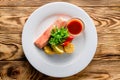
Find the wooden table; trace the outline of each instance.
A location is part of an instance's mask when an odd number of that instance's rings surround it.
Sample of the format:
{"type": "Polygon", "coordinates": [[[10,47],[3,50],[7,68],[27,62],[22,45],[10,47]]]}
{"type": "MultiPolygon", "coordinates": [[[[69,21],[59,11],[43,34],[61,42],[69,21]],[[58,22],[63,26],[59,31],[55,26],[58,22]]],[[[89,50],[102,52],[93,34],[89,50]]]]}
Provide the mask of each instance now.
{"type": "Polygon", "coordinates": [[[120,0],[50,0],[4,0],[0,0],[0,80],[120,80],[120,0]],[[67,2],[72,3],[83,8],[91,17],[93,19],[97,29],[98,37],[98,45],[96,53],[93,60],[92,61],[83,71],[73,76],[59,79],[60,78],[53,78],[42,74],[35,70],[28,62],[24,55],[24,53],[22,49],[21,39],[21,35],[24,24],[28,17],[34,10],[43,5],[50,2],[54,2],[55,1],[63,1],[67,2]]]}

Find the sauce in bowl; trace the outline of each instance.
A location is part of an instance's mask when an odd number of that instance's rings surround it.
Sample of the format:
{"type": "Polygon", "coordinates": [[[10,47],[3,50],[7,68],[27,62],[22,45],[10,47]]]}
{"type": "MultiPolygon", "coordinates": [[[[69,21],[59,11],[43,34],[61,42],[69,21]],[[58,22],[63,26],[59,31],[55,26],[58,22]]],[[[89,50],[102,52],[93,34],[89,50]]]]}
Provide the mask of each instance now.
{"type": "Polygon", "coordinates": [[[84,27],[83,21],[79,20],[81,19],[74,18],[70,20],[69,20],[67,24],[67,27],[70,34],[74,36],[78,35],[83,31],[84,27]]]}

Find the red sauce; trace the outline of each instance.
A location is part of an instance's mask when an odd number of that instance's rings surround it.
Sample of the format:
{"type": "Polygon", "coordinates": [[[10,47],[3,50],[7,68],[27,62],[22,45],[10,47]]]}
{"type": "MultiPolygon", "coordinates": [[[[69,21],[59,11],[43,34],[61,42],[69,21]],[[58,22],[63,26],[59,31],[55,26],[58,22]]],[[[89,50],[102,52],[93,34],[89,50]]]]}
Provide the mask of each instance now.
{"type": "Polygon", "coordinates": [[[81,20],[77,19],[72,19],[68,22],[67,27],[69,32],[74,35],[78,35],[83,29],[83,24],[81,20]]]}

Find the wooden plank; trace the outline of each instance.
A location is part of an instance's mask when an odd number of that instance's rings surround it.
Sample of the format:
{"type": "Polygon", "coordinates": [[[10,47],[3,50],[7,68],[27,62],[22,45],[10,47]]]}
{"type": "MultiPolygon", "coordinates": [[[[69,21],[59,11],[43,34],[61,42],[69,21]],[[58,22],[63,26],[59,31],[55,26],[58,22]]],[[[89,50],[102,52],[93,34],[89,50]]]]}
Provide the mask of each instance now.
{"type": "Polygon", "coordinates": [[[54,2],[62,2],[60,1],[64,2],[68,2],[74,4],[78,6],[107,6],[108,4],[108,0],[92,0],[88,1],[84,0],[73,0],[75,1],[71,0],[19,0],[21,1],[15,0],[0,0],[0,4],[1,2],[0,7],[19,7],[17,6],[27,7],[31,6],[32,7],[36,7],[41,6],[47,3],[54,2]]]}
{"type": "Polygon", "coordinates": [[[20,44],[12,43],[11,44],[7,43],[3,44],[5,43],[0,43],[0,60],[24,60],[25,58],[22,48],[22,46],[20,44]]]}
{"type": "Polygon", "coordinates": [[[22,38],[21,34],[0,34],[0,43],[8,44],[17,43],[15,44],[20,44],[21,46],[21,36],[22,38]]]}
{"type": "Polygon", "coordinates": [[[119,60],[120,58],[120,37],[118,37],[120,34],[98,34],[98,45],[94,59],[95,60],[103,60],[101,59],[108,60],[119,60]]]}
{"type": "MultiPolygon", "coordinates": [[[[114,59],[112,60],[120,60],[120,35],[119,37],[120,33],[113,33],[115,34],[109,33],[105,34],[107,33],[103,34],[98,34],[98,46],[95,57],[93,58],[96,60],[103,59],[110,60],[114,59]]],[[[0,34],[0,51],[1,55],[0,56],[0,60],[24,60],[25,57],[22,49],[21,40],[21,35],[19,34],[0,34]]]]}
{"type": "Polygon", "coordinates": [[[92,61],[87,68],[77,74],[70,77],[64,78],[55,78],[44,75],[41,73],[40,73],[37,71],[32,67],[31,66],[27,61],[0,61],[0,75],[1,73],[0,78],[3,80],[14,80],[12,79],[19,80],[119,80],[120,78],[120,60],[111,60],[113,61],[105,60],[101,60],[97,61],[92,61]]]}
{"type": "Polygon", "coordinates": [[[43,75],[44,77],[44,75],[40,73],[33,68],[31,67],[29,63],[25,61],[26,62],[22,61],[8,61],[10,62],[6,61],[0,61],[0,78],[3,80],[38,80],[38,77],[40,79],[43,75]]]}
{"type": "Polygon", "coordinates": [[[108,5],[111,6],[120,6],[120,0],[108,0],[108,5]]]}
{"type": "Polygon", "coordinates": [[[97,31],[97,33],[120,33],[120,7],[86,7],[84,8],[83,6],[83,8],[90,16],[94,21],[97,31]]]}
{"type": "Polygon", "coordinates": [[[22,29],[25,23],[25,22],[30,14],[38,7],[35,8],[33,7],[21,7],[15,8],[17,7],[11,7],[7,8],[5,7],[1,7],[0,10],[0,33],[22,33],[22,29]]]}
{"type": "Polygon", "coordinates": [[[34,10],[38,8],[39,7],[0,7],[0,16],[14,16],[12,17],[16,16],[21,17],[25,16],[29,16],[34,10]]]}
{"type": "Polygon", "coordinates": [[[0,4],[1,2],[0,7],[38,7],[51,2],[62,2],[60,1],[65,2],[66,2],[74,4],[78,6],[120,6],[120,0],[92,0],[88,1],[84,0],[73,0],[75,1],[69,0],[43,0],[45,1],[41,0],[20,0],[22,1],[14,0],[0,0],[0,4]]]}
{"type": "MultiPolygon", "coordinates": [[[[94,21],[98,33],[120,33],[120,7],[82,7],[91,17],[94,21]]],[[[22,33],[23,25],[24,27],[25,22],[30,14],[38,7],[9,7],[5,8],[7,7],[3,7],[1,8],[0,9],[0,33],[22,33]]]]}
{"type": "Polygon", "coordinates": [[[0,34],[0,60],[24,60],[25,57],[24,56],[21,43],[21,35],[19,34],[0,34]]]}

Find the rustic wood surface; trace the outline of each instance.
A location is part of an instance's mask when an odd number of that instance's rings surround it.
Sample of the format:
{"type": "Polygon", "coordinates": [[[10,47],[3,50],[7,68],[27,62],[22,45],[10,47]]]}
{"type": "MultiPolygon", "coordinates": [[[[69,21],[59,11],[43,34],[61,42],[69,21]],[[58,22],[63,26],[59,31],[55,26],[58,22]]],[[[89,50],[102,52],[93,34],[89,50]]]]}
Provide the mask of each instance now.
{"type": "Polygon", "coordinates": [[[0,0],[0,80],[120,80],[120,0],[0,0]],[[94,57],[92,61],[88,66],[87,68],[77,74],[70,77],[64,78],[55,78],[47,76],[39,72],[32,67],[26,59],[24,55],[24,53],[22,49],[21,39],[21,35],[24,24],[28,17],[34,10],[43,5],[50,2],[54,2],[55,1],[62,1],[72,3],[83,8],[90,16],[93,20],[95,24],[97,30],[98,36],[98,45],[95,56],[94,57]]]}

